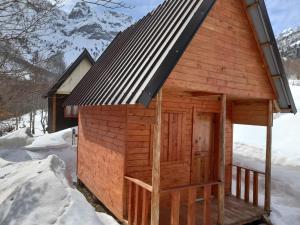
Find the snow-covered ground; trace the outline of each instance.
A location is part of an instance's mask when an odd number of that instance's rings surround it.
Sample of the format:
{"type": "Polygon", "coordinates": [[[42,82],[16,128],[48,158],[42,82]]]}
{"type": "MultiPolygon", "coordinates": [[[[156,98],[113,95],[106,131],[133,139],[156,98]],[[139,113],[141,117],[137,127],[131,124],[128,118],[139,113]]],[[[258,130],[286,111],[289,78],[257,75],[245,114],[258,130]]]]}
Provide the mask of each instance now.
{"type": "MultiPolygon", "coordinates": [[[[299,224],[300,218],[300,131],[300,112],[296,115],[288,114],[276,115],[275,117],[273,130],[272,175],[272,212],[271,216],[272,222],[276,225],[284,225],[299,224]]],[[[235,144],[234,149],[234,162],[247,167],[258,169],[264,171],[265,163],[266,129],[261,127],[234,125],[234,140],[235,144]]],[[[300,111],[300,86],[293,85],[291,87],[293,95],[298,111],[300,111]]],[[[260,178],[260,204],[263,204],[264,180],[260,178]]]]}
{"type": "Polygon", "coordinates": [[[26,128],[23,128],[0,138],[0,225],[73,225],[77,224],[94,225],[119,225],[110,215],[102,213],[97,213],[94,208],[90,205],[82,194],[73,187],[73,182],[76,181],[76,146],[72,146],[72,128],[55,133],[36,137],[29,137],[26,132],[26,128]]]}

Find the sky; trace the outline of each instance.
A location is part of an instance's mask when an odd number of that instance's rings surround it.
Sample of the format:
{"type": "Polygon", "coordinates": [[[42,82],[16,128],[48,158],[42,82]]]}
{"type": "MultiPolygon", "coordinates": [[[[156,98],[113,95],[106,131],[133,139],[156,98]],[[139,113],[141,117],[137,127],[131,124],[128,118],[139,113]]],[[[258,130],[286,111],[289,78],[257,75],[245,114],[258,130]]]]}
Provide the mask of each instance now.
{"type": "MultiPolygon", "coordinates": [[[[265,0],[270,18],[274,31],[275,35],[277,35],[288,28],[292,28],[300,26],[300,0],[265,0]]],[[[122,1],[129,5],[134,6],[134,8],[128,9],[119,9],[117,10],[132,16],[137,20],[145,15],[152,10],[158,5],[164,1],[162,0],[124,0],[122,1]]],[[[66,0],[67,9],[71,9],[76,1],[72,0],[66,0]]]]}

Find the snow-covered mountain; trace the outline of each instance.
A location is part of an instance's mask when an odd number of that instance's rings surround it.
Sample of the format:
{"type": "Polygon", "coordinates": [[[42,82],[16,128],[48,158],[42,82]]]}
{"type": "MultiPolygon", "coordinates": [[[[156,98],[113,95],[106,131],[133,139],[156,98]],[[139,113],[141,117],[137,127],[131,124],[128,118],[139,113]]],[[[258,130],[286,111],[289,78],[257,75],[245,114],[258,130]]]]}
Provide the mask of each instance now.
{"type": "Polygon", "coordinates": [[[58,51],[63,52],[66,65],[68,65],[77,58],[84,48],[87,48],[95,59],[101,54],[118,32],[122,31],[133,23],[134,21],[132,17],[127,15],[109,10],[102,7],[82,2],[77,2],[71,11],[68,13],[62,9],[56,10],[51,21],[41,30],[36,32],[32,36],[31,51],[38,49],[45,49],[43,54],[48,56],[58,51]]]}
{"type": "Polygon", "coordinates": [[[277,37],[277,41],[280,52],[282,56],[286,72],[291,79],[300,79],[300,27],[296,28],[291,28],[284,31],[277,37]]]}
{"type": "Polygon", "coordinates": [[[277,41],[279,46],[280,51],[283,57],[290,58],[300,58],[300,27],[296,27],[298,28],[290,28],[284,31],[277,37],[277,41]]]}

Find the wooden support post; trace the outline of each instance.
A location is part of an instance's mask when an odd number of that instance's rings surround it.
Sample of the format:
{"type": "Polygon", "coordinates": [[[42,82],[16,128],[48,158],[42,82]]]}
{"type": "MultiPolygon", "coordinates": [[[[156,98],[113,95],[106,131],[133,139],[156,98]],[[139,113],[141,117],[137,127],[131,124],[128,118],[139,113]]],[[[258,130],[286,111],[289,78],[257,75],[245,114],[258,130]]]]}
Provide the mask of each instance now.
{"type": "Polygon", "coordinates": [[[265,202],[264,209],[267,214],[270,214],[271,206],[271,161],[272,141],[272,136],[273,116],[273,104],[272,100],[269,101],[268,114],[268,120],[267,131],[266,150],[266,154],[265,173],[265,202]]]}
{"type": "Polygon", "coordinates": [[[152,168],[152,186],[151,207],[151,225],[159,225],[159,218],[160,196],[160,163],[161,141],[161,132],[162,110],[162,91],[161,89],[157,95],[156,102],[156,122],[154,131],[153,142],[153,147],[152,168]]]}
{"type": "Polygon", "coordinates": [[[224,218],[225,198],[225,156],[226,140],[225,136],[226,132],[226,109],[227,111],[226,102],[226,95],[222,95],[221,97],[221,101],[220,122],[220,134],[219,155],[219,170],[218,177],[220,182],[221,182],[218,187],[218,223],[219,225],[223,225],[224,223],[224,218]]]}
{"type": "Polygon", "coordinates": [[[171,212],[170,225],[179,225],[180,213],[180,191],[175,191],[177,192],[173,192],[171,196],[171,212]]]}
{"type": "Polygon", "coordinates": [[[142,201],[143,199],[142,206],[142,220],[141,225],[148,225],[149,223],[149,197],[148,193],[146,189],[143,189],[143,197],[142,201]]]}
{"type": "Polygon", "coordinates": [[[57,105],[56,101],[57,103],[56,95],[53,95],[52,102],[52,124],[51,131],[52,133],[56,132],[56,126],[57,114],[56,116],[57,112],[57,105]]]}

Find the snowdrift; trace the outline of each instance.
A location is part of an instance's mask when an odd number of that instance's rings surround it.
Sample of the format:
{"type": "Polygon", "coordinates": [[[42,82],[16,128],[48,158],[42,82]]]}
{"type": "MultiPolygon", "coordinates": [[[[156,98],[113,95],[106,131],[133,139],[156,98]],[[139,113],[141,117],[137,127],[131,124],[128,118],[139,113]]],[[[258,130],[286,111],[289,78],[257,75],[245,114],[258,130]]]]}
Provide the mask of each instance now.
{"type": "Polygon", "coordinates": [[[33,138],[28,135],[27,128],[24,128],[17,130],[8,134],[4,136],[0,137],[0,148],[3,149],[12,149],[21,147],[32,143],[33,139],[33,138]]]}
{"type": "Polygon", "coordinates": [[[1,183],[0,190],[0,224],[11,225],[54,225],[73,225],[77,224],[94,225],[114,225],[118,224],[109,216],[104,214],[97,214],[94,209],[86,200],[82,194],[75,189],[71,188],[65,176],[65,165],[62,160],[55,156],[50,156],[45,160],[14,163],[2,160],[0,160],[0,179],[1,183]]]}

